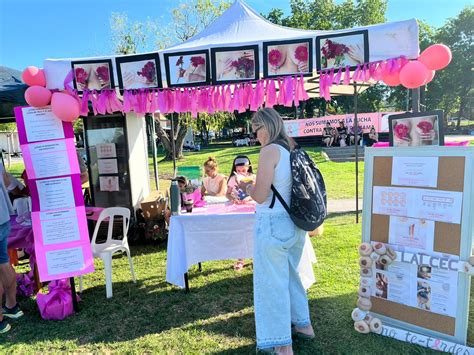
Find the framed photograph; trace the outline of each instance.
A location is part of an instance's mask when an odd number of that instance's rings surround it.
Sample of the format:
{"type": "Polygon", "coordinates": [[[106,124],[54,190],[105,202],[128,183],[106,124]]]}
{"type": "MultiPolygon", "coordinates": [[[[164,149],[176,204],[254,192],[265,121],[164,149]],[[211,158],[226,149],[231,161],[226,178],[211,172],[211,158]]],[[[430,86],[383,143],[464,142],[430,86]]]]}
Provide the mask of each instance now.
{"type": "Polygon", "coordinates": [[[316,38],[316,52],[317,70],[327,70],[333,68],[337,68],[349,66],[351,69],[355,69],[357,65],[369,62],[369,54],[368,29],[346,33],[318,36],[316,38]]]}
{"type": "Polygon", "coordinates": [[[120,90],[129,89],[134,89],[157,88],[162,87],[161,82],[161,77],[160,62],[158,53],[152,53],[148,54],[136,55],[117,57],[115,58],[119,85],[120,90]]]}
{"type": "Polygon", "coordinates": [[[104,59],[102,60],[72,61],[71,65],[73,72],[73,84],[75,89],[81,92],[85,90],[93,90],[112,89],[115,87],[112,67],[112,59],[104,59]]]}
{"type": "Polygon", "coordinates": [[[212,83],[216,85],[221,84],[248,81],[254,81],[259,79],[259,68],[258,45],[249,46],[234,48],[225,47],[217,48],[211,48],[212,68],[212,83]]]}
{"type": "Polygon", "coordinates": [[[434,145],[439,146],[444,145],[443,111],[439,110],[438,111],[407,113],[389,116],[389,133],[390,145],[398,147],[403,146],[425,146],[434,145]]]}
{"type": "Polygon", "coordinates": [[[168,87],[180,87],[191,86],[208,85],[210,82],[210,67],[209,54],[208,50],[200,50],[196,51],[192,51],[172,53],[165,53],[164,56],[167,80],[168,87]]]}
{"type": "Polygon", "coordinates": [[[289,75],[302,74],[305,76],[311,76],[313,68],[313,43],[312,39],[299,39],[297,40],[279,41],[263,42],[263,75],[265,78],[272,77],[277,77],[283,75],[289,75]]]}

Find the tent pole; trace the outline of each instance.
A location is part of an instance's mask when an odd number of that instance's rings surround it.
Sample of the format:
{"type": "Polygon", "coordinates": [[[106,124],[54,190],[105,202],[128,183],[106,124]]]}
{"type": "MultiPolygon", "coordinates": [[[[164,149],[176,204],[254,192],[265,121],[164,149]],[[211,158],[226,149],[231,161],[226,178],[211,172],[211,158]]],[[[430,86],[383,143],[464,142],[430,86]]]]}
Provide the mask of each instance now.
{"type": "Polygon", "coordinates": [[[172,113],[171,116],[171,143],[172,151],[173,169],[173,179],[177,178],[176,177],[176,163],[175,140],[175,136],[174,117],[174,113],[172,113]]]}
{"type": "Polygon", "coordinates": [[[359,202],[358,204],[359,194],[358,181],[359,176],[358,169],[359,160],[358,151],[358,115],[357,117],[358,109],[358,97],[357,86],[356,82],[353,83],[354,87],[354,128],[355,160],[355,177],[356,201],[355,199],[356,207],[356,223],[359,224],[359,202]]]}
{"type": "Polygon", "coordinates": [[[159,190],[159,185],[158,170],[157,161],[156,154],[157,156],[156,141],[155,120],[153,114],[148,115],[151,119],[151,134],[150,134],[152,142],[151,143],[153,158],[154,175],[156,190],[159,190]]]}

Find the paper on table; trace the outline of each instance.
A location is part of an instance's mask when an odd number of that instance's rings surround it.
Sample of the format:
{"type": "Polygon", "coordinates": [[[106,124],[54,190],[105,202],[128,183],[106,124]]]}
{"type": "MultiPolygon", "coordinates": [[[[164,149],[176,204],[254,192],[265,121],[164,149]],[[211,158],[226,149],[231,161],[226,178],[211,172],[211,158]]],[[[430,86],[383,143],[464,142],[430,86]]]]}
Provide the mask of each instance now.
{"type": "Polygon", "coordinates": [[[22,109],[23,118],[28,142],[33,142],[65,138],[62,122],[52,112],[51,107],[43,108],[26,107],[22,109]]]}
{"type": "Polygon", "coordinates": [[[427,219],[442,222],[459,224],[461,220],[462,204],[462,200],[463,196],[462,192],[408,188],[373,186],[373,213],[385,215],[427,219]]]}
{"type": "Polygon", "coordinates": [[[36,183],[38,191],[40,207],[41,211],[69,208],[75,207],[75,202],[71,179],[70,177],[64,177],[62,178],[55,178],[43,180],[37,180],[36,183]]]}
{"type": "Polygon", "coordinates": [[[100,178],[99,176],[100,191],[106,191],[108,192],[119,191],[119,181],[117,176],[101,176],[100,178]]]}
{"type": "Polygon", "coordinates": [[[414,186],[421,187],[437,187],[438,171],[438,164],[439,160],[438,157],[393,157],[392,164],[392,173],[391,184],[394,185],[414,186]]]}
{"type": "Polygon", "coordinates": [[[78,219],[76,209],[72,209],[68,210],[64,210],[47,212],[41,212],[39,213],[41,224],[43,244],[46,245],[50,245],[71,242],[80,240],[80,236],[78,219]]]}
{"type": "Polygon", "coordinates": [[[50,275],[64,274],[75,271],[82,270],[85,266],[83,252],[82,247],[73,247],[75,248],[70,248],[50,251],[46,252],[45,255],[47,266],[49,276],[50,275]]]}
{"type": "Polygon", "coordinates": [[[114,158],[117,156],[116,153],[116,147],[114,143],[105,143],[101,144],[97,144],[95,145],[97,152],[97,157],[98,159],[105,158],[114,158]]]}
{"type": "Polygon", "coordinates": [[[435,222],[430,220],[409,218],[405,217],[391,216],[389,224],[389,243],[397,245],[421,250],[431,252],[433,251],[434,242],[435,222]]]}
{"type": "Polygon", "coordinates": [[[118,173],[117,159],[98,159],[98,173],[101,174],[114,174],[118,173]]]}

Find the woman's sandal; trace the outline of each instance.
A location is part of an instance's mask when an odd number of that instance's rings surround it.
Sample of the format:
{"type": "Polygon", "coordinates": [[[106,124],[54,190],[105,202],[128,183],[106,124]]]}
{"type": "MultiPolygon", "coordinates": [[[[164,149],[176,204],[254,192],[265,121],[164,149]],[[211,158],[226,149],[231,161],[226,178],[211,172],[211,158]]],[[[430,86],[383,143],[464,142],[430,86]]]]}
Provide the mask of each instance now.
{"type": "Polygon", "coordinates": [[[297,331],[295,326],[292,326],[291,330],[293,339],[294,338],[297,338],[303,340],[311,340],[315,338],[315,336],[314,334],[310,335],[302,332],[297,331]]]}

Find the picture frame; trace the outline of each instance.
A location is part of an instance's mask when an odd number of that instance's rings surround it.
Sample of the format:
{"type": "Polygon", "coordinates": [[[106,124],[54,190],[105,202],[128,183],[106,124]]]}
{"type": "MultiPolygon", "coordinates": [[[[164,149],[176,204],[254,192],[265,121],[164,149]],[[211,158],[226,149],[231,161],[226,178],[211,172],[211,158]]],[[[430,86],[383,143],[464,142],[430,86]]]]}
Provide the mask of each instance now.
{"type": "Polygon", "coordinates": [[[428,145],[440,146],[444,145],[444,137],[443,114],[443,110],[434,110],[436,111],[414,112],[408,112],[403,114],[391,115],[388,117],[389,123],[389,134],[390,146],[400,147],[405,146],[430,146],[428,145]]]}
{"type": "Polygon", "coordinates": [[[134,55],[120,56],[115,58],[118,82],[121,93],[124,90],[155,88],[162,88],[162,81],[159,54],[157,53],[153,53],[134,55]]]}
{"type": "Polygon", "coordinates": [[[169,87],[185,87],[194,86],[209,85],[211,81],[210,74],[210,58],[208,49],[203,50],[187,51],[168,53],[164,53],[164,57],[167,85],[169,87]],[[177,71],[172,70],[176,67],[177,71]]]}
{"type": "Polygon", "coordinates": [[[251,46],[233,47],[223,47],[211,48],[212,84],[217,85],[221,84],[236,83],[250,81],[255,81],[259,79],[259,60],[258,45],[249,45],[251,46]]]}
{"type": "Polygon", "coordinates": [[[110,59],[99,59],[95,60],[91,60],[71,61],[71,68],[73,72],[73,86],[80,94],[85,90],[93,90],[114,89],[115,87],[112,60],[110,59]]]}
{"type": "Polygon", "coordinates": [[[312,76],[313,68],[313,41],[311,37],[306,39],[300,39],[280,41],[275,41],[263,42],[263,78],[269,78],[290,75],[295,75],[312,76]],[[307,68],[303,71],[298,70],[301,68],[307,68]]]}
{"type": "Polygon", "coordinates": [[[316,36],[316,61],[317,71],[343,68],[349,66],[352,71],[359,65],[369,62],[369,51],[368,30],[360,30],[356,31],[335,34],[316,36]]]}

